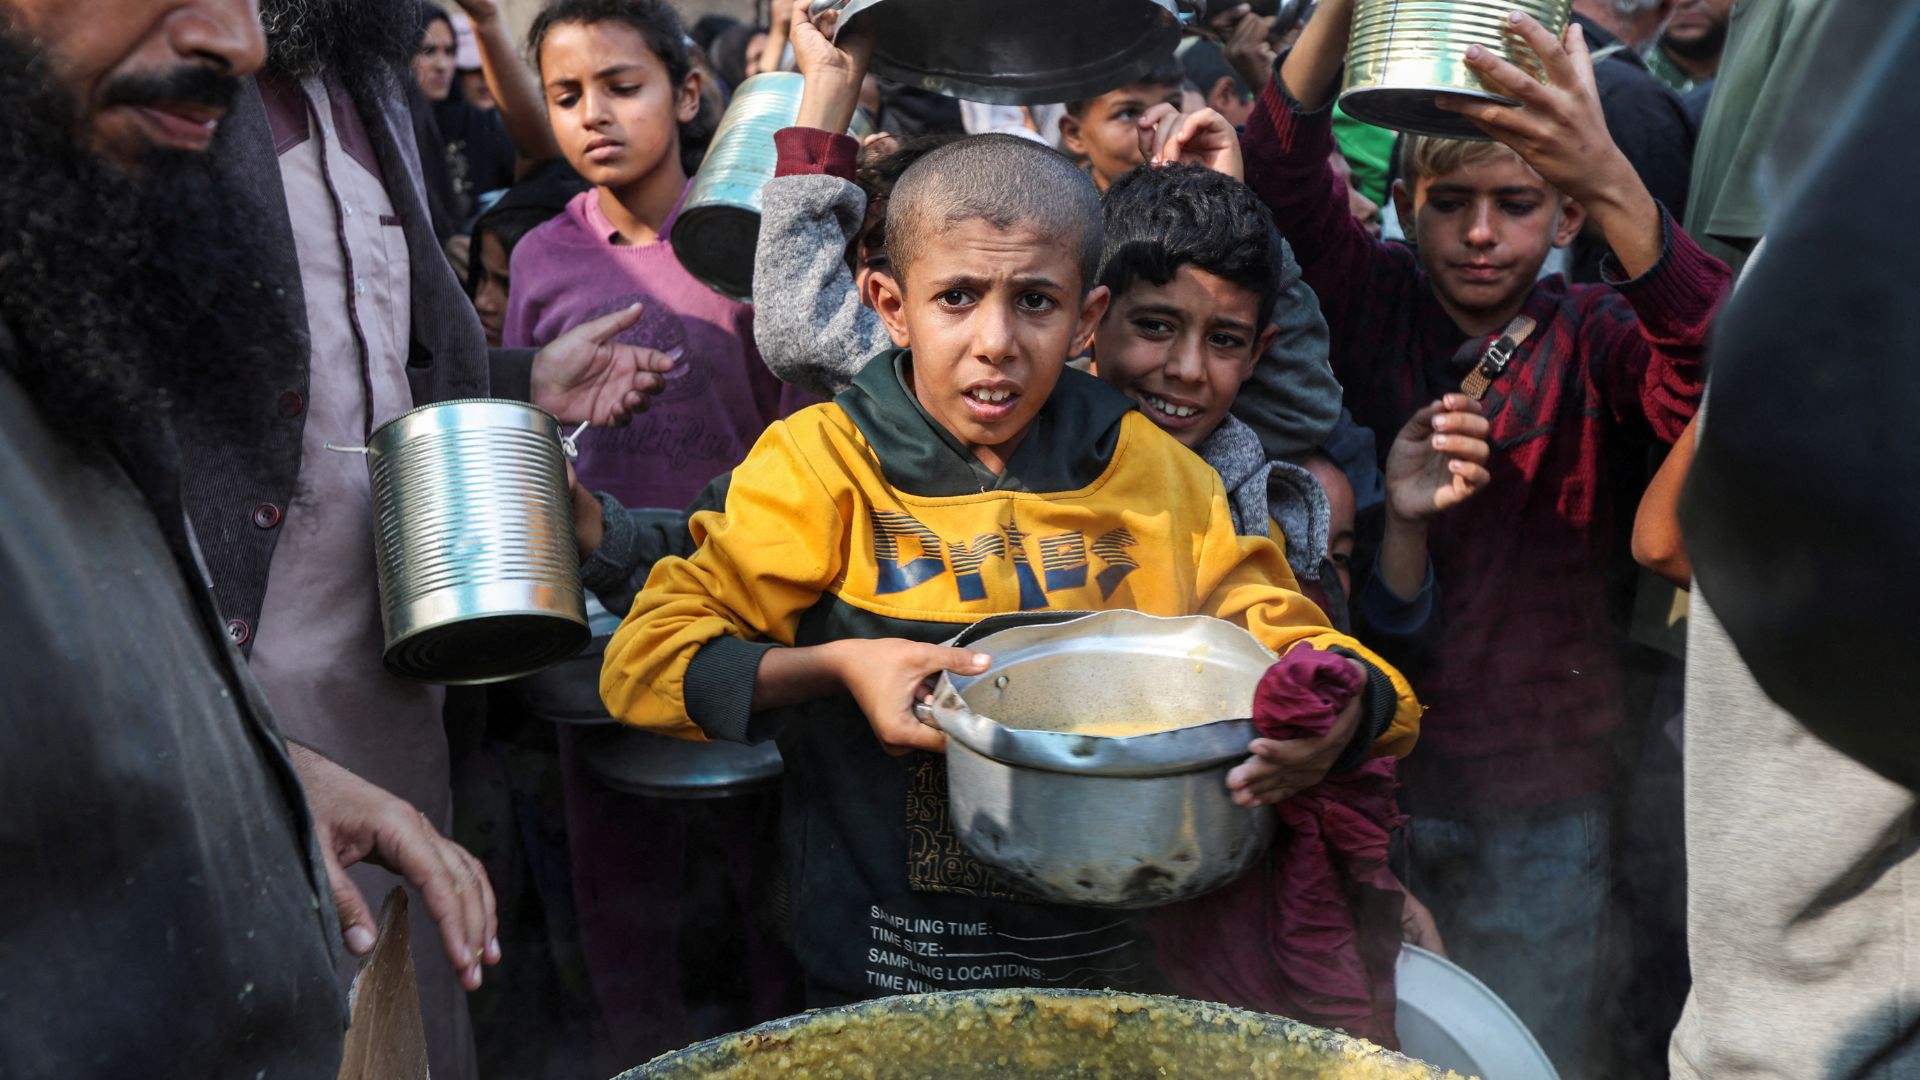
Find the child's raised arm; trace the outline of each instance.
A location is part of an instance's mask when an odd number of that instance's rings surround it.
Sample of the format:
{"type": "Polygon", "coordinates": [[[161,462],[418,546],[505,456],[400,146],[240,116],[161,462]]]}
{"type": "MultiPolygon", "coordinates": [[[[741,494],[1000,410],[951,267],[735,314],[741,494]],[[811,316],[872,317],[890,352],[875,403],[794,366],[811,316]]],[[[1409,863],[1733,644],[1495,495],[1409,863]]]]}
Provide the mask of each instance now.
{"type": "Polygon", "coordinates": [[[1331,103],[1344,62],[1350,35],[1353,12],[1353,0],[1327,0],[1319,4],[1296,43],[1281,64],[1279,75],[1285,90],[1306,112],[1315,112],[1331,103]]]}

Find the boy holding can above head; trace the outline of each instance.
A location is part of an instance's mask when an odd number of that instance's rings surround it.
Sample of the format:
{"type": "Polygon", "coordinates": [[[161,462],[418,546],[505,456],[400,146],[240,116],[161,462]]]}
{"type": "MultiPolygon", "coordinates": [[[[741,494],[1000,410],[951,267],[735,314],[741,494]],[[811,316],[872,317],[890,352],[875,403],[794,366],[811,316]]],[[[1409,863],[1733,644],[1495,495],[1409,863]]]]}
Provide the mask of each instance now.
{"type": "Polygon", "coordinates": [[[1235,774],[1239,793],[1272,802],[1372,753],[1403,753],[1412,743],[1419,707],[1401,681],[1293,590],[1283,555],[1266,537],[1237,537],[1219,477],[1100,380],[1065,367],[1100,322],[1109,294],[1092,282],[1102,243],[1098,195],[1086,177],[1053,151],[1011,136],[979,136],[938,148],[907,170],[892,193],[888,218],[890,266],[875,279],[876,307],[897,348],[874,359],[835,400],[774,424],[733,475],[722,512],[693,516],[694,555],[660,561],[608,650],[601,689],[613,716],[687,738],[778,739],[786,762],[784,839],[793,888],[794,942],[815,1005],[914,989],[1032,986],[1152,986],[1142,937],[1127,916],[1022,899],[960,849],[945,821],[941,735],[912,716],[930,676],[986,671],[990,658],[937,644],[990,614],[1130,608],[1161,616],[1203,614],[1235,621],[1278,652],[1305,642],[1341,651],[1369,680],[1324,738],[1283,743],[1277,760],[1251,759],[1235,774]]]}
{"type": "Polygon", "coordinates": [[[1488,490],[1431,524],[1430,546],[1441,594],[1441,630],[1419,692],[1429,707],[1422,754],[1403,767],[1410,823],[1408,886],[1431,906],[1452,953],[1516,1007],[1566,1076],[1579,1076],[1605,910],[1610,740],[1622,717],[1621,688],[1602,576],[1614,544],[1611,463],[1677,437],[1700,401],[1705,333],[1729,281],[1725,266],[1702,252],[1646,189],[1606,132],[1585,44],[1576,26],[1560,41],[1526,15],[1513,15],[1508,31],[1544,61],[1544,84],[1480,46],[1465,61],[1518,106],[1443,97],[1496,142],[1408,138],[1393,203],[1415,248],[1376,241],[1352,217],[1326,159],[1333,145],[1329,114],[1348,40],[1354,0],[1326,0],[1263,94],[1244,136],[1249,182],[1268,202],[1322,302],[1332,337],[1331,358],[1357,419],[1377,431],[1394,431],[1431,400],[1464,387],[1481,395],[1493,449],[1488,490]],[[1549,251],[1570,241],[1590,216],[1612,249],[1602,286],[1534,278],[1549,251]],[[1517,340],[1505,365],[1476,363],[1500,337],[1517,340]]]}

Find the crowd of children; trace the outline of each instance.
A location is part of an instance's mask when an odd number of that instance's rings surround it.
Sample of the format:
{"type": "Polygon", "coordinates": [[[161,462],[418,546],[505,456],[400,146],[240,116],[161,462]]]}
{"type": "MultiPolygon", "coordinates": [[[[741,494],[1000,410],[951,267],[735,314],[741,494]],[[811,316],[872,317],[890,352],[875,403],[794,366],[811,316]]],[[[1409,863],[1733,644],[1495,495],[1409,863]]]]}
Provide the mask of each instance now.
{"type": "MultiPolygon", "coordinates": [[[[537,347],[582,322],[625,311],[622,341],[658,351],[666,386],[630,426],[582,436],[575,504],[587,583],[624,622],[606,653],[602,693],[617,720],[689,739],[777,740],[786,765],[782,797],[715,836],[691,838],[656,806],[597,788],[558,736],[580,937],[610,1038],[628,1056],[712,1034],[660,1003],[680,994],[684,920],[674,893],[692,847],[746,845],[778,818],[786,924],[801,983],[784,1005],[838,1003],[898,990],[901,971],[870,947],[906,934],[923,951],[1022,958],[1016,963],[912,967],[925,989],[1029,985],[1169,988],[1141,921],[1022,898],[965,855],[944,823],[942,737],[911,712],[931,675],[984,671],[990,658],[945,643],[985,616],[1124,608],[1233,620],[1278,653],[1308,645],[1346,657],[1363,686],[1322,739],[1255,740],[1228,783],[1244,805],[1274,804],[1377,756],[1405,759],[1396,869],[1407,890],[1408,938],[1443,949],[1505,996],[1568,1077],[1583,1075],[1606,942],[1614,741],[1627,716],[1607,587],[1650,455],[1682,435],[1701,399],[1705,335],[1729,278],[1652,196],[1607,135],[1584,40],[1518,17],[1509,30],[1544,60],[1545,84],[1480,49],[1467,62],[1525,107],[1454,102],[1491,140],[1400,139],[1369,201],[1330,115],[1354,0],[1322,0],[1292,46],[1270,49],[1258,17],[1232,11],[1223,34],[1107,93],[1066,104],[1054,149],[1015,135],[920,134],[859,142],[843,133],[876,84],[865,72],[872,46],[799,3],[781,9],[775,49],[739,28],[708,27],[701,57],[666,0],[552,0],[533,25],[529,49],[562,167],[530,171],[474,224],[469,286],[491,342],[537,347]],[[765,185],[752,307],[720,296],[681,267],[667,234],[712,127],[710,79],[787,61],[805,77],[798,122],[775,136],[777,175],[765,185]],[[1600,285],[1570,285],[1542,265],[1590,226],[1610,248],[1600,285]],[[1403,242],[1377,236],[1386,197],[1403,242]]],[[[748,954],[780,948],[743,924],[748,954]]]]}

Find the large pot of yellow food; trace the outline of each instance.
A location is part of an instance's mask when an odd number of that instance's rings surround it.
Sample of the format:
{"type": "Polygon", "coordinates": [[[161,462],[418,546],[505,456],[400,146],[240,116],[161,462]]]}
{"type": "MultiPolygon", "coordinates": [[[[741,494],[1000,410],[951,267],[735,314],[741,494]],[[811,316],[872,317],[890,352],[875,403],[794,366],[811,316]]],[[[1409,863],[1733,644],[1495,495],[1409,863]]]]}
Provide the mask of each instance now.
{"type": "Polygon", "coordinates": [[[1360,1040],[1279,1017],[1177,998],[1107,992],[1036,990],[969,991],[890,997],[789,1017],[668,1054],[623,1075],[619,1080],[753,1080],[778,1077],[877,1080],[984,1077],[1006,1080],[1034,1078],[1250,1078],[1254,1080],[1444,1080],[1459,1077],[1360,1040]]]}

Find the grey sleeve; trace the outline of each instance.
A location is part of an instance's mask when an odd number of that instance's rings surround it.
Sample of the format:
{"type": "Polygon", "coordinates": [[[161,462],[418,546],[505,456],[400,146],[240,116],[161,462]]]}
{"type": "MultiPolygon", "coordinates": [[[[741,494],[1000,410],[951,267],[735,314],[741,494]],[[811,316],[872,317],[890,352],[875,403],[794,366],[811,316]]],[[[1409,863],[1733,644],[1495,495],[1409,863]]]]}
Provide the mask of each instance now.
{"type": "Polygon", "coordinates": [[[877,314],[861,304],[853,274],[845,260],[846,248],[863,220],[867,201],[858,186],[832,175],[794,175],[770,179],[762,189],[762,213],[754,266],[754,337],[763,361],[779,378],[829,398],[842,391],[870,358],[892,344],[877,314]]]}
{"type": "Polygon", "coordinates": [[[581,566],[582,585],[612,613],[624,619],[656,562],[669,556],[688,558],[696,551],[687,523],[696,512],[723,509],[731,477],[730,470],[711,481],[685,510],[653,509],[627,509],[606,492],[594,493],[604,512],[604,533],[600,544],[581,566]]]}
{"type": "Polygon", "coordinates": [[[1329,333],[1315,293],[1305,282],[1289,245],[1281,240],[1282,290],[1270,322],[1280,330],[1231,405],[1231,413],[1253,429],[1270,459],[1294,460],[1320,446],[1332,430],[1340,414],[1342,389],[1329,366],[1329,333]]]}

